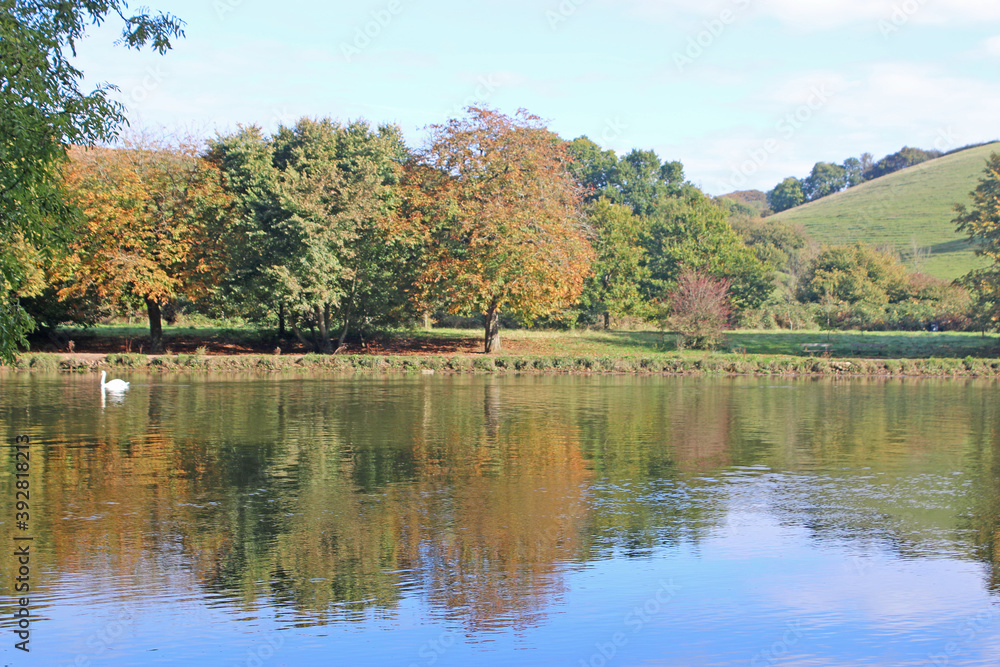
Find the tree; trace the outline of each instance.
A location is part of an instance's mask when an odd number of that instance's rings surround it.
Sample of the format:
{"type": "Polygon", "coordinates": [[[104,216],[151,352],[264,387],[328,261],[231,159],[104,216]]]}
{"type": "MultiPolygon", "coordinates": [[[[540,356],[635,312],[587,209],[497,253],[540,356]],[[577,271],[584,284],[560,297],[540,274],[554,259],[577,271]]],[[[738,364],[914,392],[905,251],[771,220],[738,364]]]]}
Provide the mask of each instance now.
{"type": "Polygon", "coordinates": [[[339,326],[338,350],[354,326],[395,321],[409,302],[403,286],[412,281],[414,264],[407,244],[388,234],[400,203],[399,182],[407,154],[398,126],[385,125],[373,130],[365,120],[342,124],[329,120],[301,119],[294,128],[283,127],[268,141],[254,127],[214,141],[211,156],[220,162],[238,202],[239,220],[227,240],[230,258],[229,294],[244,303],[261,298],[273,306],[276,299],[282,313],[285,306],[295,335],[319,352],[334,352],[332,336],[339,326]]]}
{"type": "Polygon", "coordinates": [[[813,201],[841,191],[846,187],[846,173],[845,168],[835,164],[823,162],[818,162],[814,166],[810,175],[802,183],[802,192],[807,201],[813,201]]]}
{"type": "Polygon", "coordinates": [[[73,149],[64,184],[72,202],[83,212],[83,222],[70,246],[70,255],[60,264],[57,276],[68,285],[59,291],[62,298],[78,298],[93,293],[102,301],[121,308],[146,307],[153,353],[162,350],[162,306],[181,295],[196,299],[209,293],[221,269],[219,244],[229,201],[222,189],[219,169],[199,157],[196,144],[188,142],[171,143],[143,138],[127,141],[123,149],[73,149]]]}
{"type": "Polygon", "coordinates": [[[597,144],[585,137],[579,137],[568,144],[567,148],[573,159],[569,169],[583,187],[585,201],[592,202],[604,197],[613,203],[629,206],[639,216],[649,216],[662,198],[677,196],[689,186],[684,180],[683,166],[679,161],[663,163],[653,150],[643,151],[636,149],[619,159],[612,150],[603,151],[597,144]]]}
{"type": "Polygon", "coordinates": [[[594,231],[593,245],[596,255],[591,274],[586,281],[581,299],[583,307],[603,317],[605,329],[610,328],[610,317],[633,316],[642,316],[646,314],[645,302],[640,287],[648,273],[645,263],[645,253],[639,241],[642,230],[642,221],[627,207],[611,203],[603,198],[585,207],[587,219],[594,231]]]}
{"type": "Polygon", "coordinates": [[[842,166],[844,170],[844,183],[846,188],[851,188],[864,182],[864,167],[863,162],[859,159],[854,157],[846,159],[842,166]]]}
{"type": "Polygon", "coordinates": [[[978,303],[977,311],[980,316],[983,328],[997,329],[1000,325],[1000,154],[994,152],[987,162],[984,174],[976,188],[970,195],[973,203],[971,209],[961,205],[956,207],[957,215],[954,221],[959,232],[965,233],[976,248],[976,254],[990,261],[989,266],[971,271],[962,278],[962,282],[973,292],[978,303]]]}
{"type": "Polygon", "coordinates": [[[452,312],[476,312],[484,315],[484,349],[488,353],[500,350],[499,315],[504,312],[529,321],[575,302],[581,293],[593,256],[588,230],[580,211],[581,193],[568,168],[570,160],[564,143],[544,126],[539,118],[522,109],[512,118],[490,109],[470,107],[465,117],[430,127],[431,138],[410,169],[411,187],[410,222],[419,230],[426,248],[427,263],[418,284],[424,303],[444,303],[452,312]]]}
{"type": "Polygon", "coordinates": [[[678,161],[662,163],[654,151],[642,151],[635,149],[621,158],[612,173],[608,188],[608,196],[613,202],[630,206],[637,215],[648,216],[652,214],[660,202],[665,198],[680,196],[689,187],[684,180],[683,165],[678,161]]]}
{"type": "Polygon", "coordinates": [[[799,300],[806,302],[821,303],[825,301],[843,302],[852,304],[859,303],[874,305],[901,302],[909,297],[909,282],[905,268],[896,257],[867,245],[858,243],[850,246],[832,246],[824,248],[810,264],[803,275],[799,290],[799,300]]]}
{"type": "Polygon", "coordinates": [[[152,15],[145,10],[128,17],[126,4],[119,0],[0,0],[0,360],[10,360],[32,324],[14,294],[23,290],[33,269],[11,251],[19,242],[41,247],[48,235],[72,217],[72,211],[63,202],[59,188],[67,147],[72,144],[91,144],[112,139],[124,119],[123,107],[106,96],[114,87],[105,84],[86,94],[79,88],[83,73],[71,65],[69,56],[89,24],[101,24],[110,14],[117,14],[124,22],[120,43],[135,49],[147,44],[162,54],[171,47],[171,39],[183,36],[183,22],[168,14],[152,15]]]}
{"type": "Polygon", "coordinates": [[[572,159],[569,169],[578,182],[583,188],[583,197],[585,202],[594,202],[601,198],[610,196],[609,187],[615,176],[615,171],[618,164],[618,158],[613,150],[603,150],[595,143],[585,136],[581,136],[567,144],[567,150],[572,159]]]}
{"type": "Polygon", "coordinates": [[[873,165],[865,173],[865,180],[872,180],[941,156],[942,152],[935,150],[930,151],[909,147],[903,147],[900,151],[886,156],[873,165]]]}
{"type": "Polygon", "coordinates": [[[770,267],[758,259],[728,223],[726,212],[700,192],[692,192],[685,196],[662,200],[648,223],[642,238],[650,274],[647,291],[651,299],[674,287],[683,268],[702,271],[718,279],[729,279],[732,304],[738,310],[757,307],[766,300],[773,288],[770,267]]]}
{"type": "Polygon", "coordinates": [[[717,279],[703,272],[686,267],[680,271],[676,286],[668,295],[667,306],[662,324],[664,328],[669,328],[679,333],[681,337],[680,345],[697,349],[713,348],[720,342],[723,330],[727,329],[730,315],[732,311],[728,295],[729,281],[724,279],[717,279]]]}
{"type": "Polygon", "coordinates": [[[767,194],[767,202],[771,209],[776,213],[793,208],[801,204],[805,201],[801,182],[796,177],[788,177],[767,194]]]}

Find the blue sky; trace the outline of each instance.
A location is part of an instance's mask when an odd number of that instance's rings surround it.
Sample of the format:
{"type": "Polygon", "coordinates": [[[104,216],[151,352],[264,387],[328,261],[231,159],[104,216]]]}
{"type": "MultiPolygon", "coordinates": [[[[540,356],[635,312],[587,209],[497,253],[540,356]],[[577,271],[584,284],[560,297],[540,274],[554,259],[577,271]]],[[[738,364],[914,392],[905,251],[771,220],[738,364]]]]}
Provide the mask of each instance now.
{"type": "Polygon", "coordinates": [[[412,146],[421,145],[425,127],[457,115],[470,103],[487,104],[511,115],[522,107],[548,121],[550,129],[568,139],[583,135],[621,154],[633,148],[654,149],[662,159],[683,161],[687,178],[713,195],[748,188],[769,189],[787,175],[805,176],[816,161],[840,161],[867,151],[879,158],[906,145],[944,149],[1000,138],[1000,3],[990,0],[569,0],[386,0],[343,2],[236,0],[149,0],[153,7],[185,19],[187,36],[166,57],[112,46],[119,26],[113,22],[93,31],[79,46],[77,62],[90,84],[117,83],[133,127],[210,136],[254,123],[270,131],[305,116],[398,123],[412,146]]]}

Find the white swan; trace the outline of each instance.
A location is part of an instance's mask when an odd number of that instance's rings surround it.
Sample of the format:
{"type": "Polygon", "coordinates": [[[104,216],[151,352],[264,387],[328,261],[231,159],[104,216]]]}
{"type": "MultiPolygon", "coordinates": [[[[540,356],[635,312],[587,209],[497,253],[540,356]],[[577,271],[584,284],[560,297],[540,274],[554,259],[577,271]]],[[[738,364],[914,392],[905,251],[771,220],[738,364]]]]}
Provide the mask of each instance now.
{"type": "Polygon", "coordinates": [[[106,371],[102,371],[101,378],[101,387],[103,391],[118,392],[128,390],[130,383],[120,379],[116,379],[106,382],[106,371]]]}

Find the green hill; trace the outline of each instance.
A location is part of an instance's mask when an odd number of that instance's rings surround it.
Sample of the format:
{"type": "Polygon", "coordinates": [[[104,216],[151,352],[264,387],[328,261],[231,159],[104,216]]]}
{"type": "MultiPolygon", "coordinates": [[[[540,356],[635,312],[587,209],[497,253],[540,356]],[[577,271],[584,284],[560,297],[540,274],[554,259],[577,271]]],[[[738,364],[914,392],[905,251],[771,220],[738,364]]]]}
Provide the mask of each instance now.
{"type": "Polygon", "coordinates": [[[802,226],[813,240],[828,243],[852,243],[857,241],[895,247],[908,265],[921,271],[944,279],[953,279],[982,264],[953,224],[955,203],[970,204],[969,193],[977,186],[991,152],[1000,152],[1000,144],[996,142],[937,158],[865,183],[850,189],[775,215],[771,219],[802,226]]]}

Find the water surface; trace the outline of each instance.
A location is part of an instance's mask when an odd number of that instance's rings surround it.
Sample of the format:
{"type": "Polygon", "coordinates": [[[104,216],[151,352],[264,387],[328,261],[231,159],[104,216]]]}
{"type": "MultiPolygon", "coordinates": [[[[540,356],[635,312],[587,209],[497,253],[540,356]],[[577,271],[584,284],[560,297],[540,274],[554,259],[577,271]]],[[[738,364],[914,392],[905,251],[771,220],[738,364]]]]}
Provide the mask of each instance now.
{"type": "MultiPolygon", "coordinates": [[[[632,377],[320,376],[134,375],[129,393],[103,401],[93,375],[0,374],[0,433],[8,444],[19,434],[31,435],[31,654],[14,650],[15,558],[0,562],[0,651],[10,664],[399,665],[995,665],[1000,654],[1000,583],[995,546],[1000,528],[997,383],[970,381],[632,377]]],[[[9,546],[15,544],[13,455],[0,468],[1,524],[9,546]]]]}

